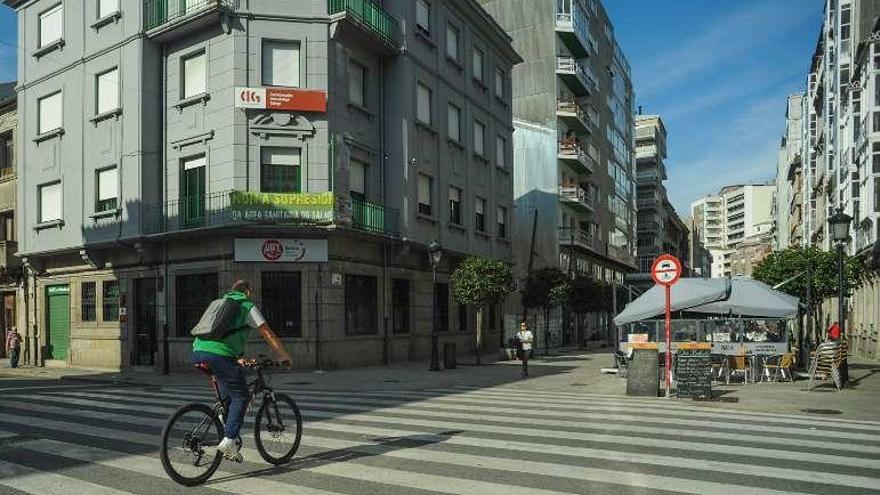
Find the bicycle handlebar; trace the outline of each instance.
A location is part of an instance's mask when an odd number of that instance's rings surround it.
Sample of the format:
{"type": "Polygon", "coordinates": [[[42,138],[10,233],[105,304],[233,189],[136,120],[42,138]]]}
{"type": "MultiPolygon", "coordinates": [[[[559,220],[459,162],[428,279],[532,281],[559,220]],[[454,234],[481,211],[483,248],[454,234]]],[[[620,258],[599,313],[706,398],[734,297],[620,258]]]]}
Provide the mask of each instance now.
{"type": "Polygon", "coordinates": [[[246,359],[242,366],[250,368],[257,368],[259,369],[269,367],[282,367],[286,365],[281,361],[273,360],[263,355],[261,355],[256,358],[246,359]]]}

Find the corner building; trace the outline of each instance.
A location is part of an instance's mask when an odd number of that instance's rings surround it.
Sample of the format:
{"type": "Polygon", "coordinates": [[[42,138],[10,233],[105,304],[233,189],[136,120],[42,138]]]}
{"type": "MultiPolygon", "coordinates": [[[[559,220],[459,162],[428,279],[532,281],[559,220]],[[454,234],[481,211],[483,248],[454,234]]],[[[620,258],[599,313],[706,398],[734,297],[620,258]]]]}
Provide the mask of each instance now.
{"type": "MultiPolygon", "coordinates": [[[[336,368],[429,357],[432,307],[436,302],[442,343],[456,343],[460,354],[473,351],[474,318],[471,309],[454,305],[448,276],[463,257],[474,254],[511,259],[512,159],[511,69],[520,60],[509,38],[473,0],[435,0],[429,3],[328,0],[280,1],[82,0],[4,0],[18,12],[20,56],[18,96],[21,124],[18,150],[19,248],[28,277],[28,333],[41,343],[37,361],[51,365],[165,370],[189,365],[191,343],[189,331],[209,302],[239,277],[253,282],[256,300],[301,367],[336,368]],[[446,25],[456,26],[455,51],[462,56],[478,49],[483,59],[479,68],[447,57],[446,25]],[[444,247],[437,285],[433,287],[426,246],[435,239],[444,247]]],[[[498,308],[490,310],[484,342],[490,351],[499,342],[503,316],[498,308]]]]}

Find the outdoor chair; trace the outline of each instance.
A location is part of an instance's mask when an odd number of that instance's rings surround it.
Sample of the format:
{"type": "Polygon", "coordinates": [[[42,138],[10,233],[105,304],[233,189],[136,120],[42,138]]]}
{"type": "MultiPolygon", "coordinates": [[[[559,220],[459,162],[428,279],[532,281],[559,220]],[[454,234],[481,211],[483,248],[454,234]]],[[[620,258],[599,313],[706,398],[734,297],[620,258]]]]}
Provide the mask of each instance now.
{"type": "Polygon", "coordinates": [[[613,352],[614,367],[619,370],[619,376],[625,376],[628,371],[629,366],[632,359],[633,351],[631,347],[627,353],[617,350],[613,352]]]}
{"type": "Polygon", "coordinates": [[[710,358],[711,376],[713,380],[721,380],[726,373],[728,360],[724,358],[727,356],[719,354],[712,354],[710,358]]]}
{"type": "Polygon", "coordinates": [[[763,375],[769,381],[771,378],[771,373],[772,371],[772,381],[778,381],[781,374],[783,380],[787,379],[792,382],[794,381],[791,371],[791,368],[794,362],[794,353],[785,353],[780,356],[775,356],[775,363],[770,362],[772,358],[764,358],[763,365],[764,372],[763,375]]]}
{"type": "Polygon", "coordinates": [[[809,379],[806,390],[811,390],[817,381],[831,379],[835,387],[838,391],[842,389],[843,385],[842,377],[840,373],[840,367],[846,357],[847,351],[847,346],[845,341],[827,341],[820,344],[814,352],[812,358],[809,374],[809,379]]]}
{"type": "Polygon", "coordinates": [[[731,375],[743,374],[743,384],[747,384],[751,375],[753,381],[752,368],[750,365],[748,356],[741,354],[734,356],[728,356],[728,363],[726,375],[726,384],[729,386],[731,375]]]}

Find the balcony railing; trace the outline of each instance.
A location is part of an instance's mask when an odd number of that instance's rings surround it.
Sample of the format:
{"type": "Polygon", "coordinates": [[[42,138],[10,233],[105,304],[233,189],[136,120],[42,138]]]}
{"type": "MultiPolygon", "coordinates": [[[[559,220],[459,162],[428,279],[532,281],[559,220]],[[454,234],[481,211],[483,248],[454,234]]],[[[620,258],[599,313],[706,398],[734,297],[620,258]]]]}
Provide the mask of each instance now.
{"type": "Polygon", "coordinates": [[[379,6],[370,0],[328,0],[328,11],[330,15],[343,13],[354,22],[393,48],[399,48],[402,42],[402,34],[398,20],[389,14],[379,6]]]}
{"type": "Polygon", "coordinates": [[[636,265],[636,259],[625,247],[618,247],[608,243],[607,246],[607,256],[612,259],[628,266],[635,267],[636,265]]]}
{"type": "Polygon", "coordinates": [[[587,114],[574,98],[566,98],[566,99],[557,99],[557,113],[561,118],[565,119],[568,125],[576,130],[584,132],[588,130],[587,120],[588,121],[587,114]]]}
{"type": "Polygon", "coordinates": [[[167,201],[161,205],[143,208],[144,231],[147,235],[170,233],[194,229],[231,227],[250,225],[279,225],[302,226],[349,225],[353,228],[379,234],[398,235],[399,215],[397,211],[378,204],[352,198],[350,218],[343,218],[336,207],[334,192],[306,193],[265,193],[246,191],[230,190],[198,196],[186,197],[167,201]]]}
{"type": "Polygon", "coordinates": [[[589,67],[582,62],[577,61],[574,57],[566,56],[557,56],[556,73],[563,79],[576,96],[585,96],[595,90],[595,78],[591,78],[589,67]]]}
{"type": "Polygon", "coordinates": [[[232,3],[228,0],[145,0],[144,7],[144,30],[149,31],[164,25],[186,20],[197,17],[210,12],[226,9],[232,10],[232,3]]]}
{"type": "Polygon", "coordinates": [[[592,235],[588,231],[581,229],[562,228],[559,233],[559,243],[564,246],[574,245],[580,247],[588,249],[592,249],[594,248],[592,235]]]}
{"type": "Polygon", "coordinates": [[[590,173],[593,171],[592,164],[588,156],[587,152],[577,140],[566,139],[558,142],[558,158],[565,161],[575,167],[579,173],[590,173]]]}
{"type": "Polygon", "coordinates": [[[574,205],[583,209],[593,209],[593,197],[584,189],[578,186],[559,186],[559,195],[561,200],[568,203],[572,203],[574,205]]]}

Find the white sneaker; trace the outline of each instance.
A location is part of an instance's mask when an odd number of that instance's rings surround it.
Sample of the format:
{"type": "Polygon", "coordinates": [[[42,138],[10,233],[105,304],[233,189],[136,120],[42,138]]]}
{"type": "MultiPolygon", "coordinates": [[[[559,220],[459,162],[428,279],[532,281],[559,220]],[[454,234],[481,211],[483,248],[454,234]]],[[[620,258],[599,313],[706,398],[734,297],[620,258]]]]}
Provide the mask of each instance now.
{"type": "Polygon", "coordinates": [[[230,460],[241,463],[243,461],[243,457],[239,450],[237,443],[234,439],[224,438],[217,447],[217,450],[222,453],[224,458],[230,460]]]}

